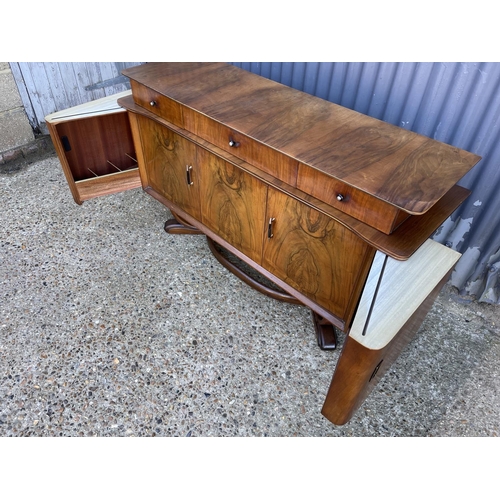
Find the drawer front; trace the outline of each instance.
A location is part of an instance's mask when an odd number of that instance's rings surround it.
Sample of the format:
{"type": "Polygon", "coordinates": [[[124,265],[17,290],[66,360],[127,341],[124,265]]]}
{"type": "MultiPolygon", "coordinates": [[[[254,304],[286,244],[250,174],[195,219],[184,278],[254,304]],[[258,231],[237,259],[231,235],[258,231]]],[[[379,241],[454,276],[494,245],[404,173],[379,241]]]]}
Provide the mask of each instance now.
{"type": "Polygon", "coordinates": [[[296,186],[298,162],[297,161],[242,134],[237,132],[222,124],[190,109],[185,107],[184,112],[185,129],[215,145],[227,152],[251,164],[265,172],[292,186],[296,186]]]}
{"type": "Polygon", "coordinates": [[[408,218],[409,214],[383,201],[303,164],[299,164],[298,171],[297,188],[310,195],[359,220],[385,233],[389,234],[408,218]]]}
{"type": "Polygon", "coordinates": [[[138,105],[179,127],[184,128],[182,110],[183,106],[171,99],[158,93],[151,89],[132,80],[131,81],[131,87],[134,100],[138,105]]]}

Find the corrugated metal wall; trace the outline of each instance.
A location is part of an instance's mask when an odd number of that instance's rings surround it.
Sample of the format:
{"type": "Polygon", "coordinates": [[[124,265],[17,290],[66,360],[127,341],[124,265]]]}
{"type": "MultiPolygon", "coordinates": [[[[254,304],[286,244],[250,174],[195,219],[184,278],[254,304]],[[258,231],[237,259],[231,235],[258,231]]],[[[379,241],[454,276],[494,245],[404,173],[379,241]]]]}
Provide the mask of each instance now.
{"type": "Polygon", "coordinates": [[[479,301],[500,304],[500,137],[500,63],[296,63],[231,63],[245,69],[360,112],[477,154],[484,158],[459,183],[473,192],[469,198],[435,234],[434,239],[461,252],[463,256],[450,279],[462,294],[474,295],[479,301]]]}
{"type": "MultiPolygon", "coordinates": [[[[473,191],[469,198],[436,233],[435,239],[461,252],[463,256],[451,278],[451,282],[463,294],[474,295],[479,301],[500,304],[500,195],[500,130],[498,125],[500,112],[500,63],[303,63],[297,62],[275,63],[236,63],[232,64],[295,88],[399,126],[480,155],[484,159],[459,183],[473,191]]],[[[25,103],[32,107],[30,119],[44,131],[43,117],[49,113],[128,88],[119,77],[121,69],[139,63],[10,63],[25,103]]]]}

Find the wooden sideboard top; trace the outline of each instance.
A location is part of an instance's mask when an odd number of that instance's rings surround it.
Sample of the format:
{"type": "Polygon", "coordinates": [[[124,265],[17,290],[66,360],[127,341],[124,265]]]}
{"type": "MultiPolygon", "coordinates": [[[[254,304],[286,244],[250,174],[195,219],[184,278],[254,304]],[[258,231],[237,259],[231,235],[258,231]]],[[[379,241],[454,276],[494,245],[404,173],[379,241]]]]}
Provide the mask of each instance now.
{"type": "Polygon", "coordinates": [[[156,91],[294,159],[411,214],[419,215],[427,213],[482,157],[329,102],[225,63],[148,63],[122,71],[124,75],[156,91]]]}

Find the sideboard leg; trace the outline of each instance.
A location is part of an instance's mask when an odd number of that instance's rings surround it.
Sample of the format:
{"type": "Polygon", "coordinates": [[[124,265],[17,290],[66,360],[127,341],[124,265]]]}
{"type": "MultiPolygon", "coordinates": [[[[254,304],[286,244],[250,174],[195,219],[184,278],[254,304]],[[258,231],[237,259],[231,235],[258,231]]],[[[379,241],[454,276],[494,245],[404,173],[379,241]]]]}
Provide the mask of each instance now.
{"type": "Polygon", "coordinates": [[[178,215],[172,212],[173,218],[166,221],[164,227],[165,231],[170,234],[188,234],[199,235],[203,234],[199,229],[191,225],[185,221],[178,215]]]}
{"type": "Polygon", "coordinates": [[[315,312],[311,310],[313,322],[315,329],[318,345],[322,350],[332,350],[336,349],[337,345],[337,337],[335,327],[321,316],[315,312]]]}
{"type": "Polygon", "coordinates": [[[347,336],[330,385],[321,413],[329,420],[336,425],[343,425],[348,422],[403,350],[415,336],[438,295],[450,275],[448,273],[432,291],[387,344],[377,349],[368,348],[350,336],[347,336]]]}

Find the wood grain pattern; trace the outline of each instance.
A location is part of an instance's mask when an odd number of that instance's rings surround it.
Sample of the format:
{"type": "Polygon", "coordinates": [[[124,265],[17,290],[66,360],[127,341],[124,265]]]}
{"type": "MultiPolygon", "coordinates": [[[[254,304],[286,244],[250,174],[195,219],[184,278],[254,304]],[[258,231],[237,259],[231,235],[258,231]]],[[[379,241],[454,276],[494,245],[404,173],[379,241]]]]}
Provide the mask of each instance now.
{"type": "Polygon", "coordinates": [[[267,186],[263,183],[234,165],[201,148],[197,148],[196,164],[201,172],[201,190],[202,222],[232,245],[240,250],[257,263],[261,263],[262,248],[265,226],[264,226],[266,203],[267,186]]]}
{"type": "Polygon", "coordinates": [[[153,113],[164,118],[173,124],[180,127],[184,127],[183,112],[183,106],[169,98],[162,95],[149,88],[134,81],[131,81],[131,85],[134,100],[141,106],[149,110],[153,113]]]}
{"type": "Polygon", "coordinates": [[[150,186],[188,213],[199,220],[201,219],[200,196],[200,171],[195,166],[196,154],[196,147],[193,143],[178,135],[168,128],[164,127],[149,119],[139,116],[138,120],[142,142],[142,147],[145,166],[147,172],[148,182],[150,186]],[[190,173],[192,184],[187,183],[187,166],[193,167],[190,173]]]}
{"type": "Polygon", "coordinates": [[[69,187],[74,200],[79,206],[83,202],[80,197],[78,189],[75,183],[74,177],[67,159],[65,153],[64,148],[62,144],[55,125],[48,120],[47,126],[50,136],[62,167],[62,169],[69,187]]]}
{"type": "Polygon", "coordinates": [[[140,133],[139,117],[136,113],[132,113],[128,113],[129,119],[130,127],[134,143],[135,150],[136,154],[136,158],[138,165],[139,174],[143,190],[150,187],[148,172],[146,166],[142,147],[141,132],[140,133]]]}
{"type": "Polygon", "coordinates": [[[116,99],[105,98],[98,102],[80,106],[49,115],[46,123],[73,198],[78,205],[91,198],[139,187],[140,183],[134,143],[129,124],[128,114],[123,112],[122,108],[117,109],[116,99]]]}
{"type": "Polygon", "coordinates": [[[66,137],[71,150],[63,149],[66,158],[74,179],[76,181],[117,172],[117,167],[121,170],[136,168],[135,151],[127,114],[117,113],[59,123],[55,125],[59,139],[66,137]]]}
{"type": "Polygon", "coordinates": [[[269,187],[268,198],[267,220],[275,218],[272,229],[273,237],[265,240],[262,264],[269,271],[299,290],[305,295],[345,321],[350,313],[349,309],[359,279],[364,277],[374,251],[370,246],[334,220],[274,189],[269,187]]]}
{"type": "Polygon", "coordinates": [[[124,70],[125,75],[205,115],[250,138],[341,181],[412,214],[424,214],[480,160],[478,156],[331,103],[229,65],[218,63],[197,64],[189,63],[152,63],[124,70]]]}
{"type": "Polygon", "coordinates": [[[361,221],[387,234],[392,232],[410,215],[398,208],[352,187],[317,170],[299,163],[297,182],[297,188],[314,197],[361,221]],[[341,200],[337,199],[338,194],[342,196],[341,200]]]}
{"type": "Polygon", "coordinates": [[[298,165],[297,161],[267,146],[252,139],[247,136],[229,128],[222,124],[205,116],[195,112],[189,108],[185,108],[184,113],[185,128],[199,137],[206,140],[225,151],[245,161],[250,162],[256,167],[292,186],[296,186],[298,165]],[[236,146],[230,146],[230,141],[234,142],[236,146]]]}
{"type": "Polygon", "coordinates": [[[237,165],[257,178],[296,199],[334,219],[351,230],[358,236],[377,249],[398,260],[406,260],[437,230],[445,219],[452,214],[463,201],[470,195],[470,191],[460,186],[454,186],[427,212],[420,216],[411,216],[398,226],[390,235],[386,234],[318,199],[282,181],[206,141],[187,131],[171,125],[167,121],[145,109],[136,105],[130,96],[119,100],[121,105],[135,115],[146,116],[159,123],[169,127],[179,135],[187,138],[194,143],[237,165]]]}
{"type": "Polygon", "coordinates": [[[141,182],[139,173],[137,168],[118,173],[115,173],[75,182],[81,202],[86,200],[101,196],[117,193],[136,188],[141,187],[141,182]]]}

